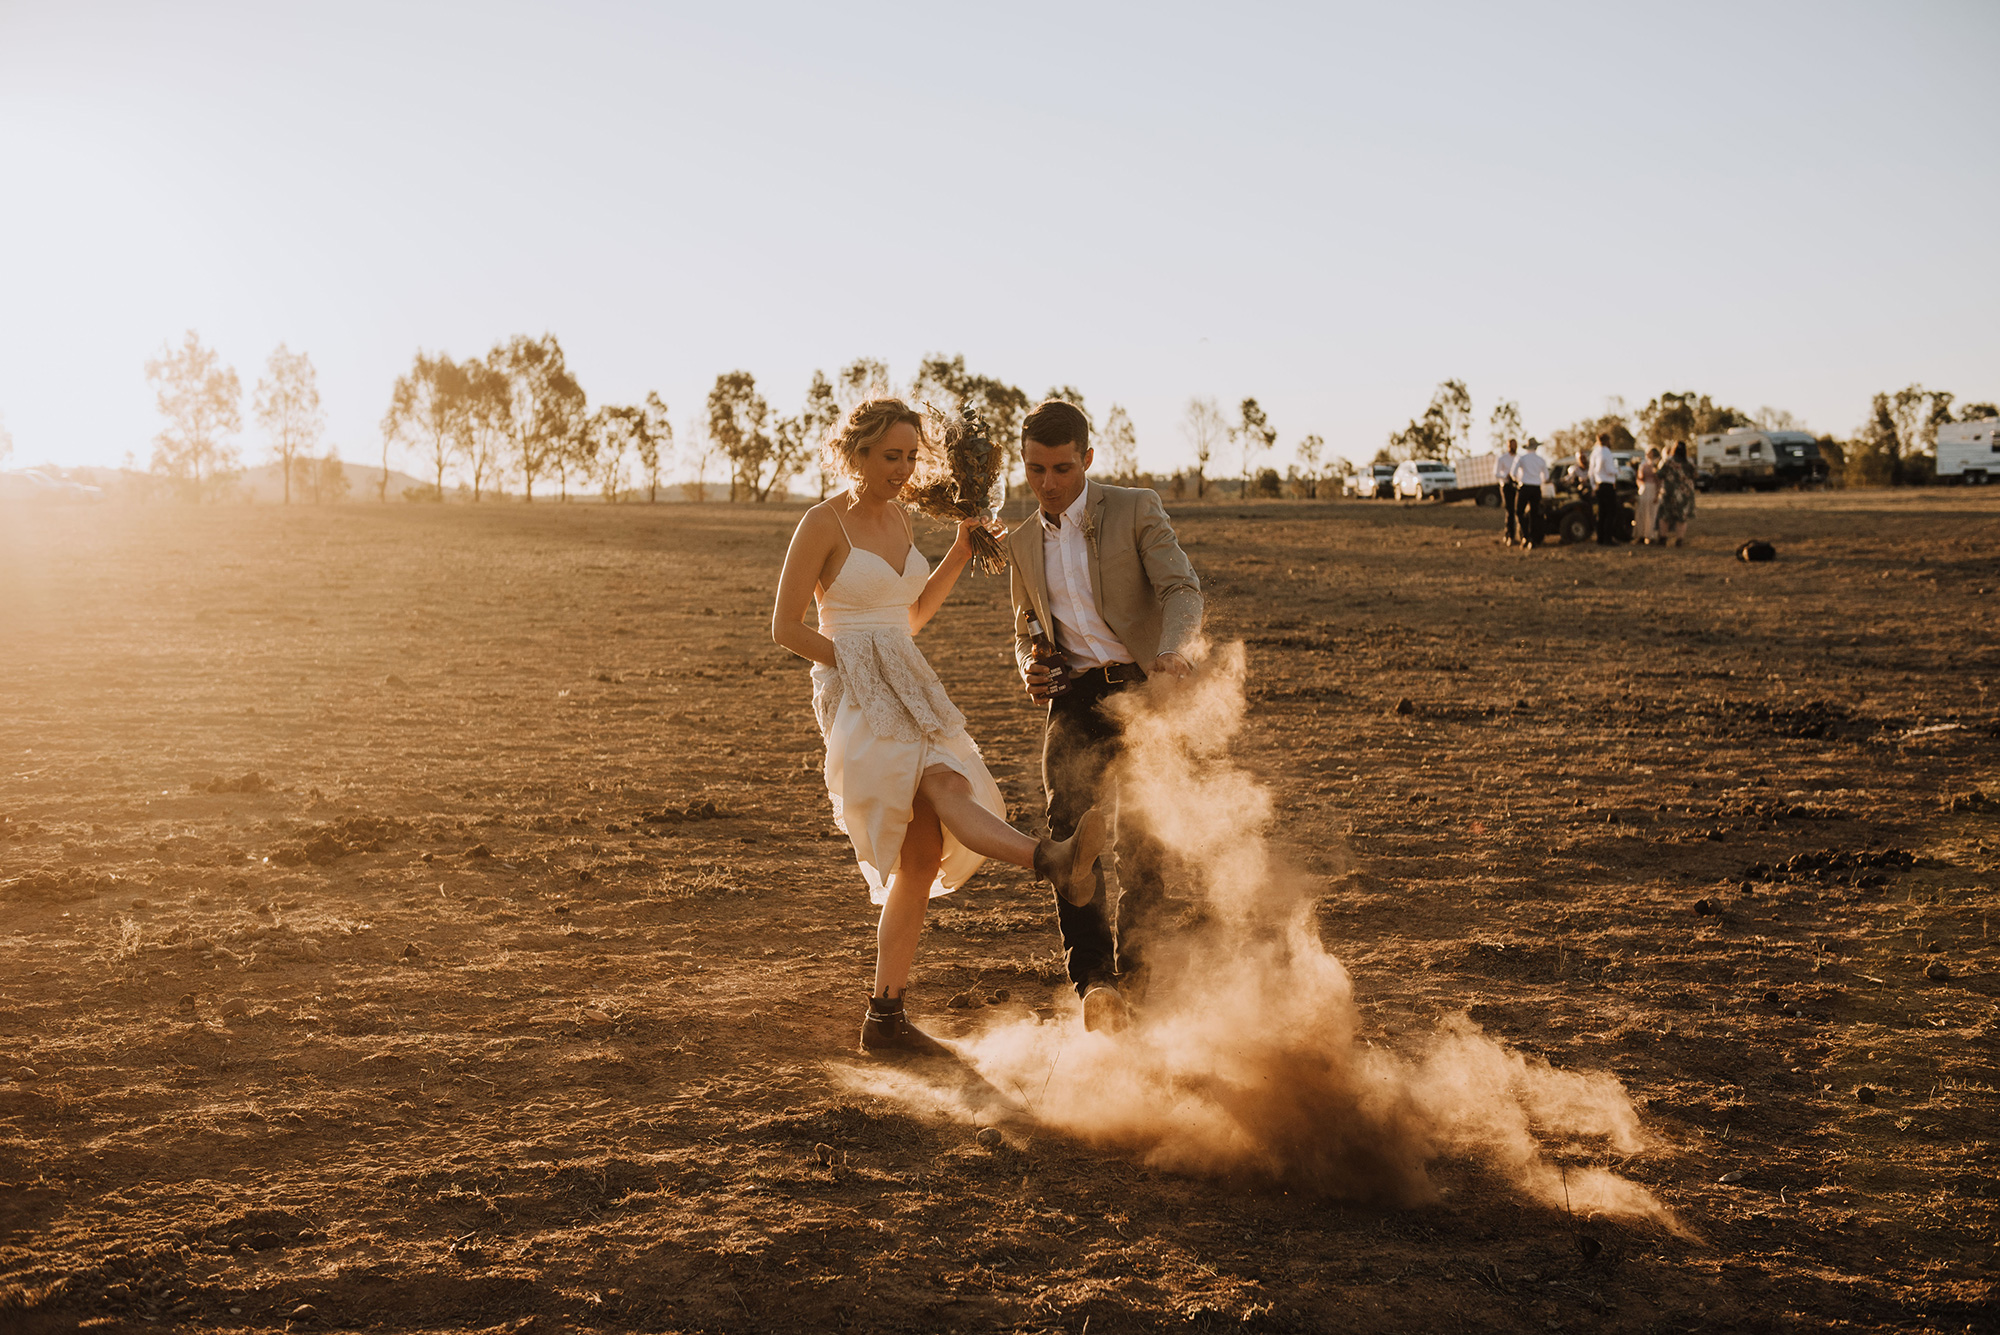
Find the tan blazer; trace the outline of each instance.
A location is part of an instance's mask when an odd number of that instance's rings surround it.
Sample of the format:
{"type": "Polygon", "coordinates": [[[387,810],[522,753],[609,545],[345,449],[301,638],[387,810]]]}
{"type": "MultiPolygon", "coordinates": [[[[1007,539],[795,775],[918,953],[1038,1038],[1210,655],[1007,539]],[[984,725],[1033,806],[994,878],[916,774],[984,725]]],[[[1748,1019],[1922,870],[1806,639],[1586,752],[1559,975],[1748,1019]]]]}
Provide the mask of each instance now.
{"type": "MultiPolygon", "coordinates": [[[[1147,667],[1161,652],[1185,653],[1201,629],[1203,601],[1198,581],[1154,490],[1086,482],[1085,524],[1092,589],[1097,610],[1140,666],[1147,667]]],[[[1033,512],[1008,534],[1017,662],[1024,672],[1030,655],[1027,621],[1031,610],[1054,637],[1045,572],[1043,534],[1038,514],[1033,512]]]]}

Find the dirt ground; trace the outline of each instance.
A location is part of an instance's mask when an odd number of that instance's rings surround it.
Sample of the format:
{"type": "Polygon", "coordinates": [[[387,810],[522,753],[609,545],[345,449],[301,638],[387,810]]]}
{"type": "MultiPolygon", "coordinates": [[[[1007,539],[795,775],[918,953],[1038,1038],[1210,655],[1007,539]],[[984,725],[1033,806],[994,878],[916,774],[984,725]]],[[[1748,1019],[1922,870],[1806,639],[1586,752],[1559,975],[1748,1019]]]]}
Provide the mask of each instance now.
{"type": "MultiPolygon", "coordinates": [[[[1581,1219],[1524,1199],[1479,1162],[1434,1162],[1435,1203],[1400,1209],[1171,1173],[1054,1133],[986,1148],[971,1123],[854,1092],[849,1071],[874,945],[866,890],[828,814],[804,668],[768,642],[768,598],[796,510],[682,506],[86,508],[0,514],[0,1330],[900,1331],[1995,1330],[1999,943],[1990,938],[2000,835],[2000,497],[1933,491],[1703,499],[1689,549],[1505,551],[1486,511],[1372,502],[1174,508],[1220,640],[1248,643],[1252,708],[1241,759],[1275,791],[1289,857],[1323,879],[1323,938],[1353,973],[1368,1040],[1393,1049],[1461,1013],[1513,1048],[1624,1081],[1653,1143],[1616,1167],[1671,1207],[1685,1229],[1581,1219]],[[1777,543],[1773,565],[1730,559],[1747,536],[1777,543]]],[[[992,867],[932,911],[911,1008],[948,1038],[1013,1015],[1072,1025],[1049,904],[1023,873],[992,867]]],[[[1038,719],[1010,676],[1003,580],[969,578],[923,640],[1017,812],[1039,809],[1038,719]]]]}

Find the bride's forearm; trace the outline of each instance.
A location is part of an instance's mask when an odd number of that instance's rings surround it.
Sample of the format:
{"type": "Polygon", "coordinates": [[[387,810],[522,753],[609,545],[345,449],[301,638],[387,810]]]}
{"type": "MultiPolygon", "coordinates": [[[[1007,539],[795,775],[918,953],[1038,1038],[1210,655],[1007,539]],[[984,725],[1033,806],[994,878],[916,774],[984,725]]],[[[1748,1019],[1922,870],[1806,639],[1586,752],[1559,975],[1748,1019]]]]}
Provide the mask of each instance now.
{"type": "Polygon", "coordinates": [[[910,630],[913,635],[923,628],[942,605],[972,557],[970,547],[962,542],[955,544],[939,562],[911,610],[910,630]]]}
{"type": "Polygon", "coordinates": [[[774,626],[773,639],[777,644],[802,658],[831,667],[837,667],[835,648],[831,640],[802,623],[774,626]]]}

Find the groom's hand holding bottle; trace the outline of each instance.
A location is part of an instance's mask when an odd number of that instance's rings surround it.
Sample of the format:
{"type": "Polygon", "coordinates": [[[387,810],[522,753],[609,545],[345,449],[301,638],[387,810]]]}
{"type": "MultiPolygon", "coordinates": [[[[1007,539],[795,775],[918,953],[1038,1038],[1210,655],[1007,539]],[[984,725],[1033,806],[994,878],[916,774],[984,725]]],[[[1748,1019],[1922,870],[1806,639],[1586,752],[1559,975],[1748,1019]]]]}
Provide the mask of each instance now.
{"type": "Polygon", "coordinates": [[[1044,629],[1038,617],[1030,613],[1027,620],[1030,639],[1030,657],[1023,673],[1024,683],[1031,698],[1044,703],[1069,690],[1069,666],[1062,651],[1044,629]]]}

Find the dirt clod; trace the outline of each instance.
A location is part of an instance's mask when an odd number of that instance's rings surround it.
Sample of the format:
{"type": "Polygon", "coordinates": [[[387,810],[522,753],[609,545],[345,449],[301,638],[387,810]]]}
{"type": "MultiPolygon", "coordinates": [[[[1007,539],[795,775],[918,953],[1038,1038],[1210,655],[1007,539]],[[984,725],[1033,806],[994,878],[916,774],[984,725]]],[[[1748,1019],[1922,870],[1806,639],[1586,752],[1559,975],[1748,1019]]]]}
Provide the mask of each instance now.
{"type": "Polygon", "coordinates": [[[976,1139],[979,1145],[989,1150],[998,1150],[1004,1143],[1004,1137],[998,1129],[993,1127],[982,1128],[977,1134],[976,1139]]]}
{"type": "Polygon", "coordinates": [[[1413,700],[1406,696],[1399,699],[1394,708],[1394,713],[1399,716],[1408,716],[1414,714],[1416,708],[1413,700]]]}
{"type": "Polygon", "coordinates": [[[1863,1104],[1874,1105],[1877,1101],[1878,1095],[1875,1089],[1867,1085],[1857,1086],[1855,1093],[1856,1100],[1863,1104]]]}
{"type": "Polygon", "coordinates": [[[1950,979],[1951,971],[1948,965],[1942,961],[1932,961],[1924,971],[1924,976],[1928,979],[1934,981],[1944,981],[1950,979]]]}

